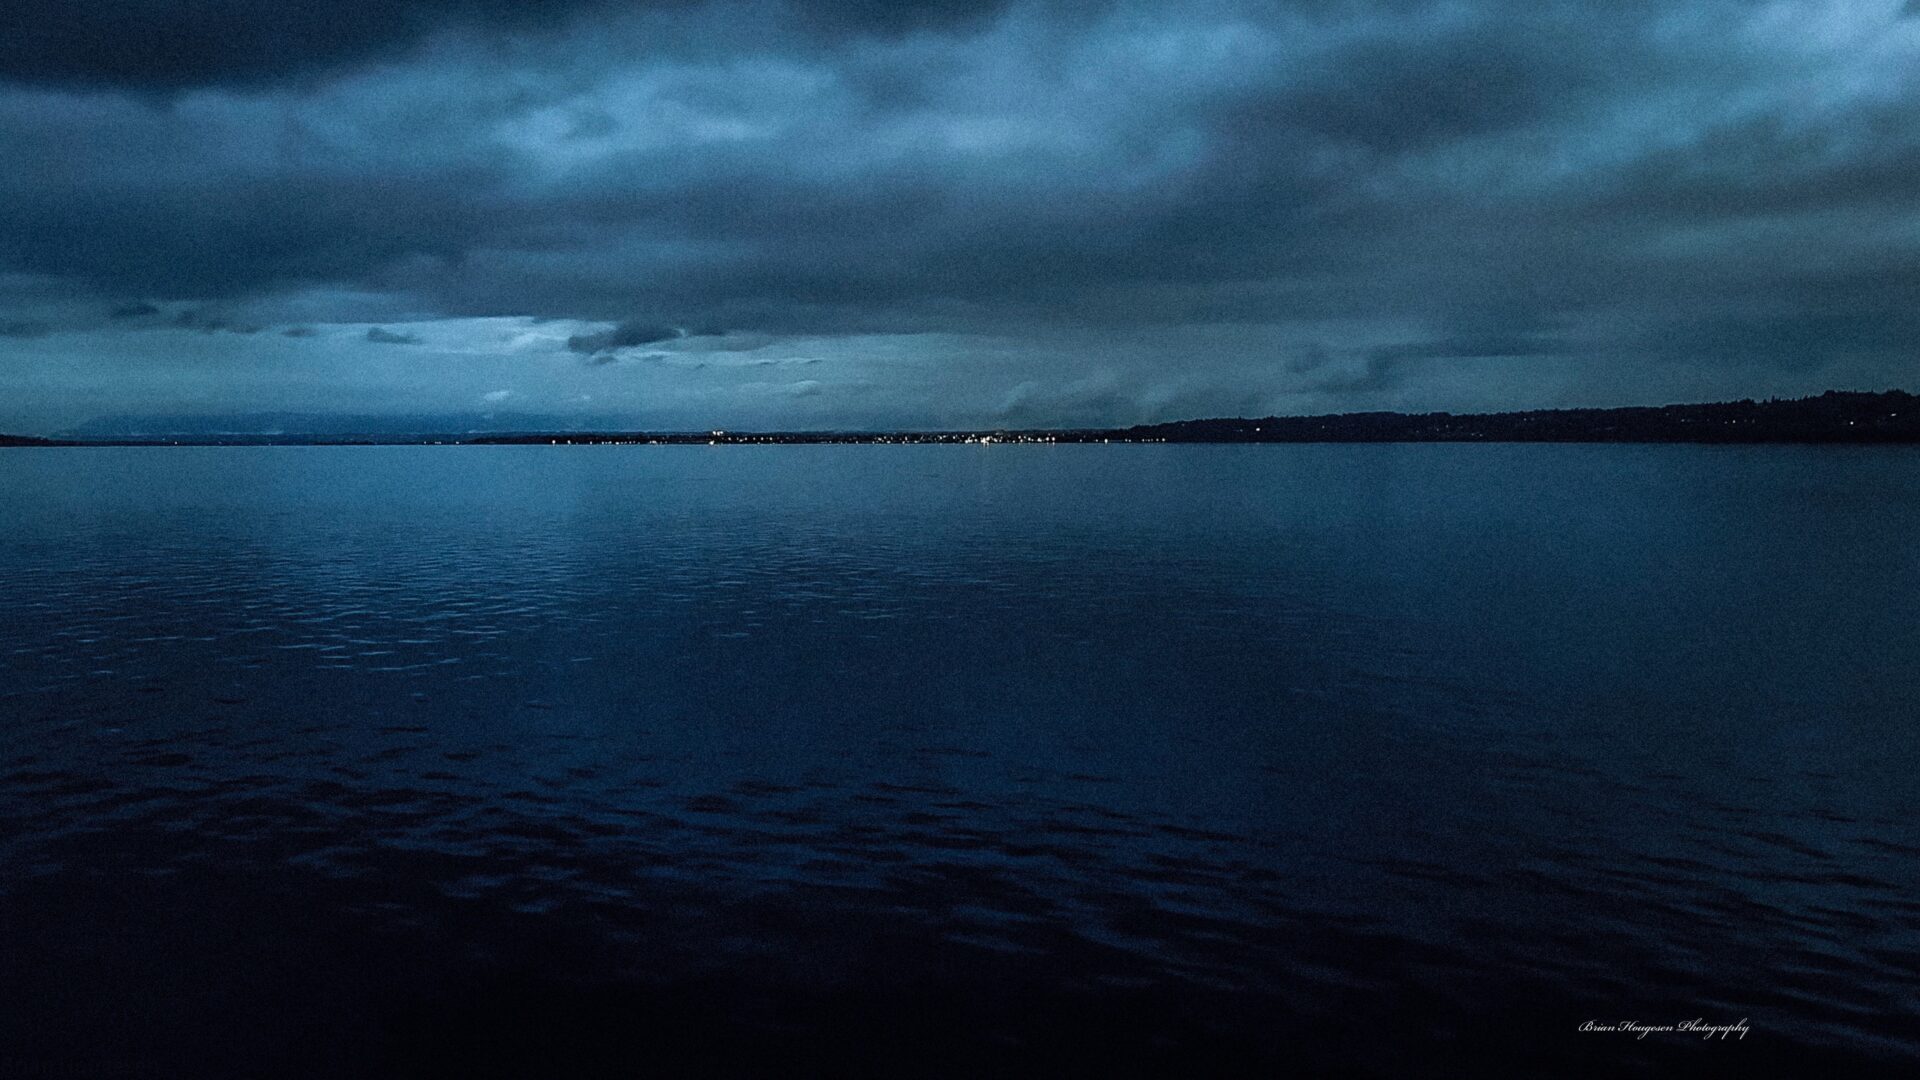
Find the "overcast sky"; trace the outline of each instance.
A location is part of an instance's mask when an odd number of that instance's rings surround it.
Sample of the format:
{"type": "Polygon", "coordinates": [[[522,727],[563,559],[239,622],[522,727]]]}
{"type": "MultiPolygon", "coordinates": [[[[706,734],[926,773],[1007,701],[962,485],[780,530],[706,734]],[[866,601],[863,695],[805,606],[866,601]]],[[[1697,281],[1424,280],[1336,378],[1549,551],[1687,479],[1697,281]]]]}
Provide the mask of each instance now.
{"type": "Polygon", "coordinates": [[[1459,0],[1187,0],[1178,4],[1044,0],[659,0],[647,4],[512,0],[11,0],[0,13],[0,429],[49,432],[111,414],[269,412],[540,414],[679,428],[1120,424],[1205,415],[1645,403],[1920,385],[1920,6],[1900,0],[1459,0]]]}

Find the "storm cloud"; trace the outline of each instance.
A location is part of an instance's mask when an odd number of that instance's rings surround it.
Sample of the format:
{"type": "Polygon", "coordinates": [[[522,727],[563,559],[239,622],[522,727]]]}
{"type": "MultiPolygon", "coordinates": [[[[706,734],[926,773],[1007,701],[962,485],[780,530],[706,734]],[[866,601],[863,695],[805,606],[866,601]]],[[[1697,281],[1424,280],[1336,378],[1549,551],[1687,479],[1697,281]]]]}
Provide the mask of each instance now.
{"type": "Polygon", "coordinates": [[[673,327],[637,321],[626,321],[608,330],[595,333],[571,335],[566,342],[571,351],[590,354],[612,353],[620,349],[672,340],[681,336],[681,331],[673,327]]]}
{"type": "Polygon", "coordinates": [[[53,330],[49,324],[35,320],[18,320],[0,319],[0,338],[12,338],[23,339],[44,337],[53,330]]]}
{"type": "Polygon", "coordinates": [[[275,346],[168,355],[166,384],[239,409],[267,390],[318,410],[359,395],[415,410],[473,398],[468,373],[545,410],[614,410],[701,426],[1159,420],[1197,412],[1607,404],[1914,384],[1920,258],[1920,23],[1901,0],[1641,0],[1606,6],[1554,0],[1206,0],[1192,4],[1000,2],[786,4],[768,0],[348,2],[309,7],[154,0],[127,17],[15,5],[0,41],[0,300],[20,323],[58,323],[70,357],[37,340],[28,422],[73,412],[60,387],[126,383],[129,401],[152,398],[132,347],[100,346],[181,311],[221,311],[225,327],[279,326],[275,346]],[[767,393],[699,329],[724,326],[762,362],[814,363],[805,392],[767,393]],[[672,363],[580,364],[642,347],[672,363]],[[430,348],[381,350],[403,336],[430,348]]]}

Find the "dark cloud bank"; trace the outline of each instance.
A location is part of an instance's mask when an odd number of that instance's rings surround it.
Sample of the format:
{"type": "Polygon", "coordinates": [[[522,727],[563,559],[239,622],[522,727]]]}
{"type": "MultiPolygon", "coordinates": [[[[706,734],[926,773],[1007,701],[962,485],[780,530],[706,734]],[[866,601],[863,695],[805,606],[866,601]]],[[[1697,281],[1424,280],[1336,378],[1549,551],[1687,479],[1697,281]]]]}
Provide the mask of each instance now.
{"type": "MultiPolygon", "coordinates": [[[[0,272],[21,286],[6,338],[57,321],[28,304],[89,303],[92,333],[134,332],[178,310],[286,311],[279,338],[353,344],[354,335],[312,335],[314,323],[512,317],[583,322],[553,338],[559,356],[705,348],[703,327],[829,343],[887,334],[991,342],[993,360],[963,370],[935,357],[862,371],[871,419],[927,415],[927,400],[964,391],[1045,422],[1049,406],[1120,423],[1209,407],[1395,402],[1441,406],[1632,402],[1691,386],[1729,390],[1832,381],[1912,386],[1920,319],[1920,24],[1903,2],[1836,3],[1322,0],[1178,4],[657,2],[450,0],[310,5],[157,1],[130,6],[10,5],[0,37],[0,272]],[[1556,384],[1583,402],[1538,399],[1556,384]]],[[[398,362],[373,346],[435,340],[374,327],[358,342],[371,364],[398,362]]],[[[824,378],[786,399],[829,400],[848,386],[824,378]]],[[[253,327],[198,315],[182,329],[253,327]]]]}

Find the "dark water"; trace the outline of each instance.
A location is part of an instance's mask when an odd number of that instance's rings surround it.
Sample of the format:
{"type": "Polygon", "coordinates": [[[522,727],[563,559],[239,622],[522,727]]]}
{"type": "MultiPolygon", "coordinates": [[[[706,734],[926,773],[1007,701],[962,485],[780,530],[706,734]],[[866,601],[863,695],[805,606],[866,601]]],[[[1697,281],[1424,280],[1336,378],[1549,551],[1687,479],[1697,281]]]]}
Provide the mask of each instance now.
{"type": "Polygon", "coordinates": [[[1261,1074],[1285,1068],[1385,1075],[1853,1074],[1912,1066],[1920,1052],[1920,693],[1920,455],[1904,450],[1612,446],[1091,447],[360,448],[12,450],[0,464],[0,1074],[69,1076],[1261,1074]],[[1750,1026],[1739,1041],[1578,1031],[1581,1022],[1694,1020],[1750,1026]]]}

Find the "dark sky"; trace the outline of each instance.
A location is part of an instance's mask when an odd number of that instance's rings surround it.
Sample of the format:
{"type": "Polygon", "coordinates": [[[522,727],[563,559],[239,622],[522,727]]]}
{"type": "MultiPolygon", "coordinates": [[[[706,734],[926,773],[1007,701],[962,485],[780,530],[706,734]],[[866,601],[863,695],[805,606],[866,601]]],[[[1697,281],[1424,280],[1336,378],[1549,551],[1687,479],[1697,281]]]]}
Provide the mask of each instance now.
{"type": "Polygon", "coordinates": [[[106,414],[302,411],[572,415],[663,427],[1079,425],[1251,413],[1640,403],[1920,385],[1920,9],[1904,0],[1543,0],[1200,2],[660,0],[642,4],[511,0],[10,0],[0,12],[0,429],[54,430],[106,414]]]}

